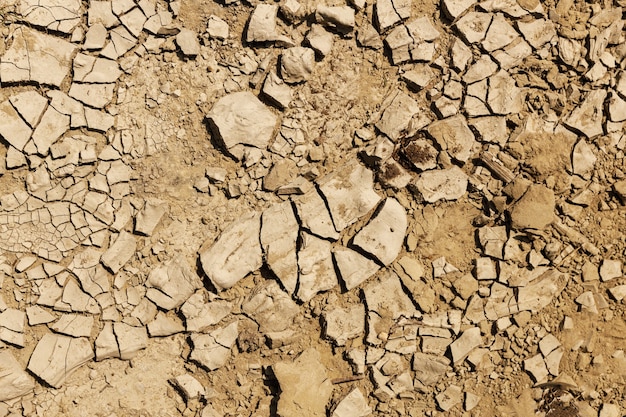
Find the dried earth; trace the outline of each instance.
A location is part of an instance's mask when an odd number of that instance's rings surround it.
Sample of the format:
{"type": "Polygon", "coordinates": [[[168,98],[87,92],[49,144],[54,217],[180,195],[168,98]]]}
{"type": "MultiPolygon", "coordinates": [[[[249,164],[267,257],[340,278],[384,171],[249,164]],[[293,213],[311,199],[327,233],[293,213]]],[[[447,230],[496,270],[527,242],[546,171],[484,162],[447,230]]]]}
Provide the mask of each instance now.
{"type": "Polygon", "coordinates": [[[386,0],[243,2],[236,0],[104,0],[6,0],[0,3],[0,363],[0,416],[89,416],[312,417],[419,416],[620,417],[626,413],[626,156],[626,36],[622,0],[600,2],[511,0],[386,0]]]}

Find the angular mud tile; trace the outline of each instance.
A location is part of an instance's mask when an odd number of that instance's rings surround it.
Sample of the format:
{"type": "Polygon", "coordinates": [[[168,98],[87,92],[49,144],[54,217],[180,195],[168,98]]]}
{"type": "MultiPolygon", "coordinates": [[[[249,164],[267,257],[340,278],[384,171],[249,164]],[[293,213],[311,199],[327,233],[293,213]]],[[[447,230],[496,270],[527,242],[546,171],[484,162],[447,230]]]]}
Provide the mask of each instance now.
{"type": "Polygon", "coordinates": [[[466,119],[461,115],[457,115],[431,123],[427,128],[428,133],[431,135],[442,149],[447,151],[453,158],[461,162],[465,162],[470,158],[473,148],[477,143],[472,132],[469,128],[466,119]]]}
{"type": "Polygon", "coordinates": [[[85,36],[85,39],[83,43],[83,48],[87,50],[96,50],[101,49],[104,47],[107,37],[107,32],[106,28],[102,23],[98,22],[90,27],[85,36]]]}
{"type": "Polygon", "coordinates": [[[80,0],[66,0],[62,1],[48,0],[25,0],[20,2],[19,13],[23,16],[25,21],[35,26],[42,27],[49,30],[61,32],[68,34],[79,24],[82,15],[81,4],[80,0]]]}
{"type": "Polygon", "coordinates": [[[484,39],[481,43],[484,49],[490,52],[504,47],[510,44],[515,38],[519,36],[515,30],[503,15],[498,13],[494,16],[484,39]]]}
{"type": "Polygon", "coordinates": [[[113,84],[89,84],[73,83],[70,88],[69,96],[89,106],[102,109],[108,104],[110,103],[113,97],[115,85],[113,84]]]}
{"type": "Polygon", "coordinates": [[[266,149],[274,134],[277,118],[268,107],[263,104],[256,96],[249,92],[236,92],[221,98],[216,102],[206,117],[216,138],[223,143],[227,151],[240,160],[244,157],[241,145],[253,146],[262,149],[266,149]]]}
{"type": "Polygon", "coordinates": [[[131,313],[131,317],[136,318],[141,324],[145,325],[150,322],[154,319],[157,313],[157,306],[146,298],[144,296],[132,311],[131,313]]]}
{"type": "Polygon", "coordinates": [[[554,376],[558,376],[560,372],[559,369],[561,360],[564,353],[562,348],[560,347],[554,350],[545,357],[545,361],[546,367],[549,373],[554,376]]]}
{"type": "Polygon", "coordinates": [[[379,34],[373,26],[367,22],[363,22],[359,27],[357,34],[357,41],[360,46],[369,48],[377,50],[383,48],[383,42],[379,34]]]}
{"type": "Polygon", "coordinates": [[[421,173],[414,184],[417,189],[422,195],[427,202],[435,202],[439,200],[455,200],[460,198],[466,193],[468,181],[468,177],[458,166],[453,166],[452,168],[439,170],[432,170],[421,173]]]}
{"type": "Polygon", "coordinates": [[[122,231],[114,242],[104,254],[102,254],[101,260],[102,264],[115,274],[134,256],[136,247],[136,241],[132,234],[122,231]]]}
{"type": "Polygon", "coordinates": [[[299,226],[294,213],[290,202],[287,201],[282,203],[276,204],[263,212],[261,220],[261,229],[260,238],[262,247],[265,254],[265,261],[274,274],[278,277],[285,289],[291,294],[295,291],[298,277],[298,267],[296,253],[296,245],[298,234],[299,226]]]}
{"type": "Polygon", "coordinates": [[[615,404],[604,403],[601,408],[600,410],[599,417],[618,417],[623,414],[622,413],[620,406],[615,404]]]}
{"type": "Polygon", "coordinates": [[[542,185],[535,184],[530,186],[524,195],[515,203],[510,211],[511,221],[511,226],[516,229],[522,229],[527,228],[541,230],[545,229],[548,225],[554,221],[555,197],[552,190],[542,185]]]}
{"type": "Polygon", "coordinates": [[[154,320],[148,323],[147,327],[150,337],[162,337],[169,336],[175,334],[184,332],[185,328],[181,321],[175,318],[167,316],[166,314],[160,311],[157,314],[154,320]]]}
{"type": "Polygon", "coordinates": [[[110,28],[119,24],[117,17],[113,14],[112,5],[112,1],[92,1],[89,3],[88,16],[88,25],[91,26],[97,23],[102,23],[105,27],[110,28]]]}
{"type": "Polygon", "coordinates": [[[521,21],[517,22],[517,27],[527,41],[533,48],[538,49],[557,35],[555,26],[552,21],[544,19],[535,19],[528,22],[523,22],[521,21]]]}
{"type": "Polygon", "coordinates": [[[326,291],[331,289],[338,285],[331,256],[331,243],[325,240],[316,237],[304,232],[301,235],[302,246],[298,255],[299,279],[297,297],[304,302],[308,301],[319,292],[326,291]]]}
{"type": "Polygon", "coordinates": [[[0,353],[0,369],[2,369],[2,374],[0,377],[0,401],[7,401],[28,394],[34,390],[35,383],[31,376],[25,372],[20,364],[14,357],[12,353],[6,350],[2,350],[0,353]]]}
{"type": "Polygon", "coordinates": [[[524,370],[533,378],[536,383],[541,383],[546,382],[549,374],[547,369],[543,358],[541,354],[537,354],[531,358],[524,360],[524,370]]]}
{"type": "Polygon", "coordinates": [[[146,23],[147,19],[143,12],[142,12],[140,8],[134,8],[127,13],[121,16],[120,19],[122,23],[129,31],[133,36],[138,37],[141,33],[145,23],[146,23]]]}
{"type": "Polygon", "coordinates": [[[558,297],[561,292],[565,287],[569,279],[568,275],[557,270],[551,268],[539,277],[524,287],[518,288],[517,301],[519,311],[529,310],[530,311],[538,311],[550,304],[554,298],[558,297]]]}
{"type": "Polygon", "coordinates": [[[376,206],[381,199],[373,188],[373,176],[372,172],[356,161],[350,161],[318,181],[319,187],[328,205],[336,230],[341,231],[364,215],[376,206]]]}
{"type": "Polygon", "coordinates": [[[221,300],[214,300],[207,302],[204,297],[203,292],[199,291],[190,297],[182,306],[181,311],[184,317],[187,331],[201,332],[213,325],[218,323],[231,312],[233,306],[229,302],[221,300]]]}
{"type": "Polygon", "coordinates": [[[137,40],[128,30],[121,26],[118,26],[110,31],[110,37],[111,41],[101,50],[101,55],[112,60],[116,60],[131,49],[137,44],[137,40]]]}
{"type": "Polygon", "coordinates": [[[368,313],[367,318],[367,342],[376,345],[380,345],[383,341],[377,336],[381,333],[388,333],[394,321],[402,317],[409,318],[418,316],[418,313],[409,297],[405,293],[401,285],[400,280],[396,274],[388,270],[376,281],[369,284],[363,288],[363,292],[365,299],[368,313]]]}
{"type": "Polygon", "coordinates": [[[607,94],[606,90],[594,90],[589,92],[582,103],[574,109],[568,117],[564,121],[565,125],[580,132],[589,138],[603,134],[603,112],[604,104],[607,94]]]}
{"type": "Polygon", "coordinates": [[[115,335],[119,349],[121,359],[126,360],[130,359],[136,356],[139,351],[147,347],[148,337],[146,329],[144,326],[138,327],[131,326],[125,323],[115,322],[117,323],[113,323],[113,331],[115,335]]]}
{"type": "Polygon", "coordinates": [[[26,308],[26,312],[29,325],[32,326],[49,323],[55,320],[55,316],[50,313],[46,310],[39,306],[35,305],[36,306],[31,306],[26,308]]]}
{"type": "Polygon", "coordinates": [[[248,298],[242,303],[242,311],[258,323],[260,333],[276,332],[280,332],[287,329],[292,323],[295,316],[299,311],[297,304],[282,290],[276,282],[268,282],[268,283],[256,288],[248,298]]]}
{"type": "Polygon", "coordinates": [[[87,126],[87,123],[85,109],[82,103],[70,97],[66,94],[60,91],[50,90],[46,94],[51,100],[50,106],[51,106],[59,112],[70,117],[70,127],[76,128],[79,127],[87,126]]]}
{"type": "Polygon", "coordinates": [[[339,234],[335,229],[332,219],[324,201],[316,189],[312,189],[300,197],[293,198],[295,203],[298,216],[303,228],[318,236],[335,240],[339,238],[339,234]]]}
{"type": "Polygon", "coordinates": [[[403,154],[416,169],[423,171],[433,169],[437,167],[437,161],[438,151],[429,140],[423,139],[416,139],[409,142],[403,149],[403,154]]]}
{"type": "Polygon", "coordinates": [[[327,375],[325,366],[321,363],[321,354],[312,347],[303,352],[292,362],[280,362],[272,365],[272,370],[278,381],[281,391],[277,406],[277,416],[282,417],[297,416],[321,417],[326,415],[326,407],[333,391],[333,387],[327,375]]]}
{"type": "Polygon", "coordinates": [[[184,257],[178,256],[173,259],[163,264],[159,265],[151,271],[146,282],[146,297],[165,310],[170,310],[180,306],[198,289],[204,287],[199,276],[193,271],[184,257]]]}
{"type": "Polygon", "coordinates": [[[176,36],[176,42],[178,46],[183,54],[188,57],[193,57],[197,56],[200,52],[200,45],[199,41],[195,32],[191,30],[183,28],[176,36]]]}
{"type": "Polygon", "coordinates": [[[24,121],[8,100],[0,103],[0,136],[15,149],[22,151],[29,140],[31,136],[32,130],[24,121]]]}
{"type": "Polygon", "coordinates": [[[231,224],[219,237],[210,248],[200,253],[200,260],[204,271],[218,291],[230,288],[251,272],[255,271],[262,266],[262,251],[259,239],[260,229],[260,214],[252,213],[231,224]]]}
{"type": "Polygon", "coordinates": [[[142,210],[137,214],[135,224],[135,232],[142,235],[151,236],[154,230],[168,210],[168,206],[165,201],[154,199],[147,199],[142,210]]]}
{"type": "Polygon", "coordinates": [[[416,101],[405,93],[398,91],[390,103],[383,112],[380,119],[376,124],[377,128],[395,142],[409,129],[412,118],[420,109],[416,101]]]}
{"type": "Polygon", "coordinates": [[[74,81],[76,82],[91,83],[115,83],[122,73],[116,61],[102,58],[97,58],[84,54],[78,54],[73,61],[74,81]]]}
{"type": "Polygon", "coordinates": [[[110,284],[109,279],[110,275],[99,263],[103,253],[92,248],[88,248],[75,256],[68,268],[80,281],[82,289],[93,297],[110,290],[110,284]]]}
{"type": "Polygon", "coordinates": [[[7,308],[0,315],[0,340],[1,340],[19,347],[24,347],[24,337],[23,333],[26,320],[26,315],[23,311],[11,308],[7,308]]]}
{"type": "Polygon", "coordinates": [[[280,59],[280,75],[285,82],[291,84],[295,84],[307,81],[311,77],[315,62],[315,53],[313,49],[299,46],[286,49],[282,52],[280,59]]]}
{"type": "Polygon", "coordinates": [[[440,34],[427,17],[421,17],[402,26],[399,26],[392,30],[385,39],[385,42],[391,51],[393,64],[396,65],[409,61],[429,61],[433,58],[435,51],[435,46],[433,42],[440,34]]]}
{"type": "Polygon", "coordinates": [[[321,25],[313,24],[310,30],[306,36],[306,40],[310,47],[316,51],[322,57],[327,55],[331,52],[334,40],[333,34],[329,32],[321,25]]]}
{"type": "Polygon", "coordinates": [[[77,47],[61,38],[45,34],[35,30],[20,26],[12,33],[12,44],[0,59],[0,77],[3,83],[22,82],[35,82],[41,84],[47,84],[59,87],[71,70],[71,59],[77,47]]]}
{"type": "Polygon", "coordinates": [[[442,392],[436,395],[435,398],[440,409],[446,412],[462,402],[462,398],[463,392],[461,387],[454,385],[450,385],[442,392]]]}
{"type": "Polygon", "coordinates": [[[472,327],[464,331],[450,346],[450,350],[454,364],[456,365],[462,363],[465,358],[469,355],[471,351],[483,343],[481,335],[480,328],[476,327],[472,327]]]}
{"type": "Polygon", "coordinates": [[[205,396],[206,392],[204,387],[199,381],[189,374],[184,374],[173,378],[170,380],[173,385],[182,393],[186,401],[194,400],[199,399],[205,396]]]}
{"type": "Polygon", "coordinates": [[[210,38],[221,40],[227,39],[229,35],[229,27],[227,23],[223,20],[217,16],[211,15],[209,18],[207,25],[207,32],[210,38]]]}
{"type": "Polygon", "coordinates": [[[101,312],[95,300],[81,290],[78,284],[73,280],[68,280],[64,288],[62,299],[63,302],[70,306],[71,310],[75,312],[88,312],[92,314],[97,314],[101,312]]]}
{"type": "MultiPolygon", "coordinates": [[[[496,73],[498,66],[489,55],[481,55],[481,57],[477,60],[469,67],[467,71],[463,76],[463,81],[467,84],[472,84],[476,82],[487,78],[492,75],[496,73]]],[[[471,89],[468,94],[472,93],[471,89]]],[[[482,98],[481,96],[476,97],[482,98]]]]}
{"type": "Polygon", "coordinates": [[[459,16],[466,10],[472,6],[477,1],[473,0],[442,0],[444,10],[451,19],[455,19],[459,16]]]}
{"type": "Polygon", "coordinates": [[[408,224],[405,209],[394,198],[387,198],[375,215],[366,226],[361,229],[354,238],[353,244],[372,255],[379,261],[386,266],[392,263],[400,252],[408,224]]]}
{"type": "Polygon", "coordinates": [[[517,87],[515,80],[505,71],[502,70],[497,73],[488,79],[489,88],[487,98],[487,103],[493,113],[499,115],[514,114],[520,112],[523,106],[523,98],[521,89],[517,87]]]}
{"type": "Polygon", "coordinates": [[[231,349],[235,342],[238,336],[238,322],[236,321],[223,328],[216,329],[208,334],[191,333],[192,350],[189,359],[197,363],[210,371],[215,370],[225,365],[231,355],[231,349]]]}
{"type": "Polygon", "coordinates": [[[449,360],[443,356],[435,355],[431,355],[419,352],[413,354],[412,364],[412,368],[415,372],[415,380],[414,385],[417,390],[424,393],[428,388],[438,383],[449,369],[449,360]]]}
{"type": "Polygon", "coordinates": [[[90,108],[85,108],[84,116],[85,116],[87,127],[92,130],[103,132],[107,132],[114,125],[115,121],[115,117],[105,112],[90,108]]]}
{"type": "Polygon", "coordinates": [[[51,106],[49,106],[43,115],[40,122],[34,131],[32,137],[33,142],[39,154],[44,156],[48,154],[50,146],[56,142],[70,127],[70,117],[59,112],[51,106]]]}
{"type": "Polygon", "coordinates": [[[381,33],[385,31],[397,23],[410,17],[411,7],[411,2],[408,0],[380,0],[375,2],[375,23],[381,33]]]}
{"type": "Polygon", "coordinates": [[[355,13],[354,9],[347,5],[341,6],[333,6],[317,5],[315,12],[315,18],[318,23],[333,29],[342,34],[346,34],[352,31],[355,25],[355,13]]]}
{"type": "Polygon", "coordinates": [[[508,70],[521,64],[523,60],[533,53],[531,46],[521,38],[518,38],[501,50],[494,51],[491,55],[499,64],[501,69],[508,70]]]}
{"type": "Polygon", "coordinates": [[[363,305],[359,304],[346,308],[334,308],[330,311],[324,313],[322,317],[322,326],[324,337],[331,339],[337,346],[344,346],[348,340],[356,338],[363,334],[365,323],[365,310],[363,305]]]}
{"type": "Polygon", "coordinates": [[[455,24],[456,27],[466,41],[470,44],[481,42],[484,38],[491,23],[492,19],[492,15],[488,13],[474,12],[469,12],[455,24]]]}
{"type": "Polygon", "coordinates": [[[48,326],[55,332],[74,337],[89,337],[94,323],[94,319],[93,316],[85,316],[77,314],[63,314],[55,323],[48,326]]]}
{"type": "Polygon", "coordinates": [[[618,285],[608,290],[612,298],[619,302],[626,298],[626,285],[618,285]]]}
{"type": "Polygon", "coordinates": [[[604,282],[611,280],[615,278],[618,278],[622,276],[622,263],[620,260],[616,260],[604,259],[600,267],[599,271],[600,279],[604,282]]]}
{"type": "Polygon", "coordinates": [[[105,322],[103,328],[98,335],[95,341],[95,350],[96,360],[99,361],[109,358],[120,358],[119,346],[113,331],[113,324],[110,322],[105,322]]]}
{"type": "Polygon", "coordinates": [[[14,107],[21,116],[28,124],[30,126],[34,128],[38,123],[42,114],[44,111],[48,102],[46,98],[34,91],[25,91],[9,97],[9,100],[14,107]]]}
{"type": "Polygon", "coordinates": [[[342,399],[332,413],[331,417],[365,417],[370,416],[373,410],[369,406],[366,398],[362,393],[359,388],[355,388],[342,399]]]}
{"type": "Polygon", "coordinates": [[[84,364],[93,359],[94,355],[89,339],[85,338],[74,338],[50,333],[46,333],[37,344],[30,358],[27,369],[35,375],[53,387],[58,388],[64,383],[66,379],[71,373],[84,364]]]}
{"type": "Polygon", "coordinates": [[[347,290],[353,289],[372,276],[381,268],[377,263],[370,259],[351,249],[338,246],[333,251],[333,256],[341,277],[345,285],[347,290]]]}

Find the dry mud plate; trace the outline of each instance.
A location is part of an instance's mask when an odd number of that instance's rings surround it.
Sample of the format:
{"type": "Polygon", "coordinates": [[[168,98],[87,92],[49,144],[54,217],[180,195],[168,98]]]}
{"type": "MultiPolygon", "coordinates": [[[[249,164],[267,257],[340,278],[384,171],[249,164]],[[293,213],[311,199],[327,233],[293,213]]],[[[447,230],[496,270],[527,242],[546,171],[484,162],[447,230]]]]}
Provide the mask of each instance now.
{"type": "Polygon", "coordinates": [[[224,1],[202,0],[3,0],[0,11],[0,416],[366,417],[381,416],[623,417],[626,412],[626,71],[626,35],[622,0],[597,2],[517,0],[336,0],[224,1]]]}

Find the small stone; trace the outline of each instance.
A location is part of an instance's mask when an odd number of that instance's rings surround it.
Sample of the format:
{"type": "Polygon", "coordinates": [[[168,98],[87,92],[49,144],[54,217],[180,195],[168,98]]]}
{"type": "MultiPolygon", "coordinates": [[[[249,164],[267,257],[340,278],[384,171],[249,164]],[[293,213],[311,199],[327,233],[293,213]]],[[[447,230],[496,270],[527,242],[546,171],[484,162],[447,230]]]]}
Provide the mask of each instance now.
{"type": "Polygon", "coordinates": [[[315,50],[319,55],[324,56],[330,54],[333,44],[333,35],[329,32],[325,30],[323,26],[317,24],[313,24],[310,30],[306,36],[306,40],[311,48],[315,50]]]}
{"type": "Polygon", "coordinates": [[[206,393],[205,389],[201,383],[190,374],[184,374],[175,377],[171,380],[172,384],[180,390],[184,396],[185,400],[188,401],[198,399],[204,397],[206,393]]]}
{"type": "Polygon", "coordinates": [[[281,109],[287,108],[293,97],[293,93],[292,88],[283,82],[274,71],[270,71],[266,78],[262,88],[262,93],[281,109]]]}
{"type": "Polygon", "coordinates": [[[458,404],[462,403],[462,398],[463,392],[461,387],[455,385],[451,385],[446,388],[446,390],[436,395],[435,398],[440,409],[444,411],[448,411],[458,404]]]}
{"type": "Polygon", "coordinates": [[[415,187],[421,194],[426,202],[435,202],[439,200],[455,200],[460,198],[466,193],[468,182],[468,176],[456,165],[451,168],[426,171],[420,174],[414,184],[415,187]]]}
{"type": "Polygon", "coordinates": [[[343,398],[338,404],[332,414],[332,417],[367,417],[372,413],[372,409],[369,406],[365,397],[358,388],[355,388],[343,398]]]}
{"type": "Polygon", "coordinates": [[[284,81],[290,84],[295,84],[307,81],[311,77],[315,61],[315,53],[313,49],[304,47],[293,47],[285,49],[281,55],[280,62],[280,74],[284,81]]]}
{"type": "Polygon", "coordinates": [[[603,282],[605,282],[622,276],[622,262],[619,260],[613,260],[605,259],[600,266],[599,272],[600,278],[603,282]]]}
{"type": "Polygon", "coordinates": [[[260,268],[262,264],[262,252],[259,240],[261,215],[254,213],[243,217],[231,224],[208,249],[200,252],[200,259],[203,270],[218,291],[230,288],[250,273],[260,268]]]}
{"type": "Polygon", "coordinates": [[[211,127],[211,131],[224,146],[227,151],[239,161],[245,156],[243,146],[252,146],[261,149],[266,149],[270,141],[273,137],[277,119],[270,109],[266,106],[255,96],[249,92],[236,92],[223,97],[216,102],[206,117],[211,127]]]}
{"type": "Polygon", "coordinates": [[[211,15],[209,18],[207,26],[207,32],[211,38],[220,40],[224,40],[228,38],[229,34],[229,27],[227,23],[223,20],[217,16],[211,15]]]}
{"type": "Polygon", "coordinates": [[[516,229],[523,229],[527,228],[541,230],[545,229],[548,225],[554,221],[555,196],[553,191],[542,185],[535,184],[530,186],[526,192],[513,206],[510,212],[512,227],[516,229]]]}
{"type": "Polygon", "coordinates": [[[189,57],[193,57],[197,56],[200,52],[200,44],[197,37],[196,33],[189,29],[183,28],[176,36],[176,42],[181,51],[185,56],[189,57]]]}
{"type": "Polygon", "coordinates": [[[348,6],[330,6],[318,5],[315,12],[315,18],[318,23],[333,29],[342,34],[346,34],[352,31],[355,25],[355,13],[354,9],[348,6]]]}

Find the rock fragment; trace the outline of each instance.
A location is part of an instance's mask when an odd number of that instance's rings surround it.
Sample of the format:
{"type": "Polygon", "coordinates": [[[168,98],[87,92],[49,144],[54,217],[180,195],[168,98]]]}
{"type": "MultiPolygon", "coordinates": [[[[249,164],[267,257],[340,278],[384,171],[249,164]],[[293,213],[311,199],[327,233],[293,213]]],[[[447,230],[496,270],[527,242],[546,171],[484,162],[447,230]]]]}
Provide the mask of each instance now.
{"type": "Polygon", "coordinates": [[[359,388],[355,388],[342,399],[332,413],[332,417],[367,417],[372,413],[372,409],[368,406],[367,400],[360,390],[359,388]]]}
{"type": "Polygon", "coordinates": [[[260,268],[263,262],[261,246],[259,241],[260,227],[260,214],[254,213],[243,217],[230,225],[208,249],[200,253],[200,260],[203,269],[217,290],[222,290],[230,288],[250,273],[260,268]]]}
{"type": "Polygon", "coordinates": [[[417,103],[414,99],[403,92],[399,91],[384,110],[379,121],[376,124],[376,128],[396,142],[409,128],[413,117],[420,109],[417,103]]]}
{"type": "Polygon", "coordinates": [[[104,254],[102,254],[101,260],[102,264],[115,274],[134,256],[136,247],[136,241],[132,234],[122,231],[114,242],[104,254]]]}
{"type": "Polygon", "coordinates": [[[387,266],[392,263],[400,252],[404,238],[408,225],[405,209],[393,198],[388,198],[383,202],[381,207],[367,225],[360,230],[354,238],[354,245],[375,257],[378,261],[387,266]]]}
{"type": "Polygon", "coordinates": [[[181,308],[185,321],[187,331],[198,332],[203,332],[208,328],[218,323],[230,313],[232,309],[231,303],[223,300],[214,299],[207,302],[201,290],[194,294],[185,302],[181,308]]]}
{"type": "Polygon", "coordinates": [[[354,9],[348,6],[332,6],[318,5],[315,12],[315,17],[317,22],[323,25],[333,29],[340,33],[346,34],[352,31],[355,25],[355,13],[354,9]]]}
{"type": "Polygon", "coordinates": [[[200,44],[197,38],[196,33],[188,29],[184,28],[176,35],[176,42],[181,51],[185,56],[189,57],[193,57],[197,56],[200,52],[200,44]]]}
{"type": "Polygon", "coordinates": [[[191,268],[188,263],[183,257],[179,255],[166,263],[159,265],[151,271],[146,282],[146,297],[163,309],[168,310],[174,309],[180,306],[198,289],[203,287],[202,281],[191,268]]]}
{"type": "Polygon", "coordinates": [[[328,205],[336,231],[341,231],[364,215],[376,206],[381,198],[373,189],[373,173],[358,162],[354,160],[345,164],[318,181],[320,190],[328,205]]]}
{"type": "Polygon", "coordinates": [[[192,400],[199,399],[205,396],[206,391],[202,384],[195,378],[189,374],[183,374],[173,378],[171,381],[173,385],[179,389],[183,394],[186,401],[192,400]]]}
{"type": "Polygon", "coordinates": [[[380,269],[380,266],[374,261],[362,255],[358,252],[344,247],[336,247],[333,251],[333,255],[341,278],[343,281],[347,290],[353,289],[372,276],[380,269]]]}
{"type": "Polygon", "coordinates": [[[469,127],[465,118],[461,115],[457,115],[445,119],[436,121],[430,124],[426,129],[431,137],[432,136],[440,147],[448,152],[455,160],[462,162],[467,162],[471,155],[472,150],[477,143],[473,134],[469,127]]]}
{"type": "Polygon", "coordinates": [[[265,261],[274,274],[278,277],[284,287],[291,295],[295,290],[298,277],[298,266],[297,261],[296,248],[299,226],[292,208],[291,203],[287,201],[273,206],[263,212],[261,220],[261,225],[260,240],[265,256],[265,261]]]}
{"type": "Polygon", "coordinates": [[[427,17],[421,17],[404,25],[397,27],[390,32],[384,40],[391,52],[392,61],[395,66],[405,62],[424,61],[431,61],[435,53],[435,40],[441,35],[427,17]]]}
{"type": "Polygon", "coordinates": [[[385,31],[397,23],[410,17],[411,5],[410,1],[404,0],[380,0],[375,3],[375,23],[381,33],[385,31]]]}
{"type": "Polygon", "coordinates": [[[272,369],[278,381],[281,391],[277,406],[277,416],[282,417],[290,417],[296,415],[304,417],[322,417],[326,415],[326,407],[333,390],[332,384],[328,378],[325,367],[321,364],[321,356],[318,351],[313,348],[309,348],[303,352],[292,362],[280,362],[273,365],[272,369]]]}
{"type": "Polygon", "coordinates": [[[276,282],[269,282],[255,289],[255,291],[242,303],[242,311],[258,323],[260,333],[271,333],[284,331],[291,326],[293,319],[299,311],[297,304],[282,290],[276,282]]]}
{"type": "Polygon", "coordinates": [[[279,35],[277,30],[276,19],[279,5],[267,4],[262,3],[257,5],[251,14],[246,33],[246,42],[267,42],[282,41],[287,43],[291,43],[287,37],[279,35]]]}
{"type": "Polygon", "coordinates": [[[530,186],[526,192],[513,206],[510,213],[512,227],[518,229],[533,229],[542,230],[554,221],[555,196],[553,191],[542,185],[535,184],[530,186]]]}
{"type": "Polygon", "coordinates": [[[238,322],[234,321],[226,327],[217,329],[207,334],[192,333],[191,338],[191,342],[193,346],[189,359],[197,363],[203,367],[211,371],[215,370],[225,365],[229,358],[231,353],[231,349],[235,342],[238,336],[238,322]]]}
{"type": "Polygon", "coordinates": [[[454,364],[460,364],[470,353],[474,349],[483,344],[481,335],[480,328],[476,327],[472,327],[464,331],[450,346],[450,350],[454,364]]]}
{"type": "Polygon", "coordinates": [[[441,393],[436,395],[435,398],[439,407],[444,411],[448,411],[458,404],[462,403],[462,398],[463,392],[461,387],[454,385],[450,385],[441,393]]]}
{"type": "Polygon", "coordinates": [[[217,16],[211,15],[209,18],[207,25],[207,32],[211,38],[222,40],[228,39],[229,34],[229,27],[227,23],[223,20],[217,16]]]}
{"type": "Polygon", "coordinates": [[[513,40],[519,36],[513,27],[508,22],[502,14],[497,13],[493,18],[484,39],[481,43],[484,49],[490,52],[500,49],[510,44],[513,40]]]}
{"type": "Polygon", "coordinates": [[[264,82],[262,90],[263,95],[270,99],[272,103],[274,103],[281,109],[287,108],[292,99],[293,95],[292,88],[283,82],[274,71],[270,71],[264,82]]]}
{"type": "Polygon", "coordinates": [[[265,150],[273,137],[277,119],[270,109],[266,106],[255,96],[249,92],[236,92],[223,97],[216,102],[207,116],[212,132],[232,156],[239,160],[243,159],[244,153],[244,146],[250,146],[265,150]]]}
{"type": "Polygon", "coordinates": [[[167,211],[168,207],[165,201],[154,199],[147,199],[141,211],[137,214],[135,224],[135,232],[142,235],[151,236],[157,226],[167,211]]]}
{"type": "Polygon", "coordinates": [[[68,376],[78,368],[87,362],[93,359],[94,355],[91,344],[87,338],[76,338],[50,333],[46,333],[38,342],[29,360],[27,369],[41,379],[53,387],[58,388],[63,384],[68,376]]]}
{"type": "Polygon", "coordinates": [[[333,44],[334,39],[332,34],[326,30],[325,30],[323,26],[318,24],[313,24],[310,30],[306,36],[306,40],[311,48],[315,50],[322,57],[327,55],[331,52],[333,44]]]}
{"type": "Polygon", "coordinates": [[[280,62],[280,74],[283,80],[290,84],[295,84],[307,81],[311,77],[315,61],[315,53],[313,49],[299,46],[286,49],[281,55],[280,62]]]}
{"type": "Polygon", "coordinates": [[[446,13],[451,19],[455,19],[461,15],[465,11],[473,5],[477,1],[473,0],[442,0],[443,9],[446,13]]]}
{"type": "Polygon", "coordinates": [[[573,109],[569,116],[564,121],[565,125],[575,130],[580,132],[590,139],[603,133],[603,126],[604,104],[607,94],[606,90],[598,89],[589,92],[582,103],[573,109]]]}
{"type": "Polygon", "coordinates": [[[622,276],[622,262],[619,260],[615,260],[605,259],[600,266],[599,273],[601,281],[605,282],[622,276]]]}
{"type": "Polygon", "coordinates": [[[440,200],[455,200],[461,198],[465,193],[467,189],[468,177],[459,167],[454,166],[448,169],[434,170],[426,171],[420,174],[414,184],[416,188],[427,202],[434,202],[440,200]]]}

